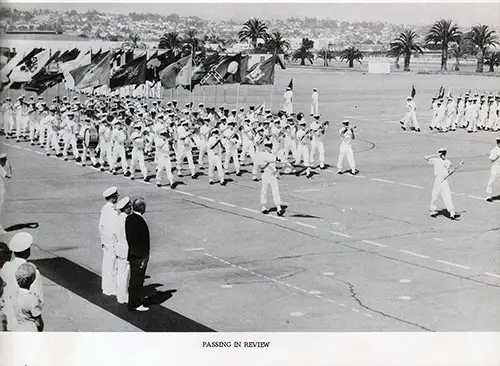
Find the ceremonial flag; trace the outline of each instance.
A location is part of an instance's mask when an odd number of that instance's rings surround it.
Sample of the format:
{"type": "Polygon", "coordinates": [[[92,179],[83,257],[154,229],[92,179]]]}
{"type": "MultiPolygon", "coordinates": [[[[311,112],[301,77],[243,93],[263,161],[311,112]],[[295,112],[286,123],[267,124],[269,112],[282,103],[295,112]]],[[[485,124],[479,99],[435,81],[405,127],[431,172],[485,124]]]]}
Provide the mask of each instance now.
{"type": "Polygon", "coordinates": [[[169,65],[178,60],[179,60],[179,56],[174,55],[172,51],[169,50],[160,54],[156,53],[152,56],[151,56],[147,62],[146,69],[146,80],[153,81],[160,81],[160,73],[169,65]]]}
{"type": "Polygon", "coordinates": [[[109,85],[112,90],[126,85],[137,84],[144,84],[146,79],[146,53],[119,68],[117,72],[110,78],[109,85]]]}
{"type": "Polygon", "coordinates": [[[206,56],[200,60],[195,59],[194,64],[195,64],[192,70],[191,84],[191,88],[201,83],[202,79],[207,75],[212,67],[219,63],[220,57],[218,53],[213,53],[213,54],[206,56]]]}
{"type": "Polygon", "coordinates": [[[229,84],[241,82],[241,66],[244,59],[240,53],[233,56],[225,56],[221,59],[217,65],[213,66],[207,74],[200,82],[200,84],[205,85],[229,84]]]}
{"type": "Polygon", "coordinates": [[[0,90],[3,90],[3,87],[7,85],[9,83],[9,79],[8,76],[13,69],[21,62],[24,57],[24,55],[20,53],[17,53],[0,71],[0,76],[1,86],[0,90]]]}
{"type": "Polygon", "coordinates": [[[109,83],[110,75],[110,70],[111,52],[108,51],[104,57],[93,67],[88,71],[80,82],[76,85],[77,89],[83,89],[92,86],[99,86],[104,85],[109,83]]]}
{"type": "Polygon", "coordinates": [[[293,78],[292,78],[289,83],[287,87],[291,89],[292,91],[293,89],[293,78]]]}
{"type": "Polygon", "coordinates": [[[29,82],[34,75],[44,66],[51,57],[50,50],[46,49],[39,49],[35,48],[26,56],[23,59],[10,73],[8,76],[10,82],[9,86],[14,89],[20,89],[23,85],[25,83],[29,82]]]}
{"type": "Polygon", "coordinates": [[[416,89],[415,91],[414,85],[412,85],[411,96],[413,98],[414,98],[416,94],[416,89]]]}
{"type": "Polygon", "coordinates": [[[186,63],[180,70],[177,74],[175,80],[175,86],[189,86],[191,83],[191,76],[193,67],[192,60],[192,56],[190,55],[186,63]]]}
{"type": "Polygon", "coordinates": [[[67,61],[60,64],[60,68],[65,82],[65,87],[70,90],[74,88],[76,83],[80,82],[83,77],[88,70],[90,66],[91,62],[91,50],[86,52],[80,52],[76,59],[67,61]],[[71,74],[75,70],[75,75],[71,74]],[[85,70],[80,69],[84,66],[85,70]]]}
{"type": "Polygon", "coordinates": [[[256,85],[267,85],[274,84],[274,75],[276,59],[276,56],[272,56],[263,62],[260,62],[254,65],[248,70],[246,71],[241,80],[241,84],[256,85]]]}
{"type": "Polygon", "coordinates": [[[170,89],[174,88],[177,84],[176,83],[177,76],[187,63],[191,61],[191,55],[183,57],[179,60],[174,62],[166,67],[165,69],[160,72],[160,80],[162,85],[164,89],[170,89]]]}
{"type": "Polygon", "coordinates": [[[46,81],[51,80],[54,75],[50,74],[50,70],[55,64],[57,67],[57,62],[60,56],[60,51],[56,51],[53,55],[51,55],[49,59],[46,63],[36,74],[32,76],[31,80],[23,88],[28,91],[33,91],[38,93],[39,91],[43,92],[44,87],[42,91],[42,86],[46,81]]]}

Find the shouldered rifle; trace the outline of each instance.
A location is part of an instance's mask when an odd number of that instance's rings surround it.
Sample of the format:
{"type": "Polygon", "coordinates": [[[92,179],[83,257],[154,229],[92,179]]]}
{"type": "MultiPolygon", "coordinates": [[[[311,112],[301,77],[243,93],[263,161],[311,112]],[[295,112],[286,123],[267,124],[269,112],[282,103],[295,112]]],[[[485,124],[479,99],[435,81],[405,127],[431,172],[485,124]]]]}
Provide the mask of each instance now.
{"type": "Polygon", "coordinates": [[[464,162],[462,159],[443,179],[443,182],[449,178],[452,174],[454,174],[459,167],[464,164],[464,162]]]}

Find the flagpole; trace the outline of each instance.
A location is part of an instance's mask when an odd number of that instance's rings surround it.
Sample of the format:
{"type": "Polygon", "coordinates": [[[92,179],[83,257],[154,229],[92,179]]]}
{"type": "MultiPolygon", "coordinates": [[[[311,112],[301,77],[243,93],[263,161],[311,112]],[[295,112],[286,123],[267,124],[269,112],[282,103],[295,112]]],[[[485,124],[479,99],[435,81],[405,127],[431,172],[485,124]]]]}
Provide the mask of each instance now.
{"type": "Polygon", "coordinates": [[[240,84],[238,83],[237,87],[237,91],[236,106],[236,110],[238,110],[239,104],[239,100],[240,88],[240,84]]]}
{"type": "Polygon", "coordinates": [[[215,84],[215,92],[214,97],[215,95],[214,104],[214,108],[218,107],[217,106],[217,84],[215,84]]]}
{"type": "MultiPolygon", "coordinates": [[[[273,101],[274,87],[274,74],[273,76],[273,81],[272,86],[271,97],[270,108],[272,114],[273,101]]],[[[276,62],[276,56],[277,50],[276,48],[273,56],[275,59],[273,62],[273,70],[275,66],[274,62],[275,63],[276,62]]]]}
{"type": "Polygon", "coordinates": [[[193,94],[192,85],[192,69],[193,59],[194,49],[193,44],[190,44],[191,50],[190,62],[189,69],[189,107],[189,119],[191,122],[192,114],[192,103],[193,97],[192,92],[193,94]]]}

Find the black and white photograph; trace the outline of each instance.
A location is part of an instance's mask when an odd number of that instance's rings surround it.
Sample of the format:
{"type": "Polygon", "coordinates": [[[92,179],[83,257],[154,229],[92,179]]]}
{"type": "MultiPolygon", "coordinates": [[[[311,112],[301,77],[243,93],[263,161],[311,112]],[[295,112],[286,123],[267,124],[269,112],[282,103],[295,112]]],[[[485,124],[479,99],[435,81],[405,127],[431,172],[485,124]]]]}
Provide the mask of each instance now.
{"type": "MultiPolygon", "coordinates": [[[[350,335],[358,334],[360,345],[374,340],[373,347],[423,336],[430,341],[448,332],[454,353],[480,346],[485,353],[460,357],[452,364],[444,351],[432,365],[500,365],[500,351],[492,346],[500,335],[500,2],[298,3],[294,2],[36,3],[10,1],[0,4],[0,328],[0,366],[28,366],[27,354],[10,359],[8,344],[37,339],[25,332],[44,333],[56,353],[59,338],[67,351],[77,343],[63,335],[94,334],[93,348],[107,343],[103,335],[113,333],[122,347],[137,347],[136,340],[176,351],[170,340],[180,339],[185,353],[232,355],[231,364],[241,364],[247,352],[267,352],[305,347],[309,336],[328,358],[332,342],[339,353],[353,353],[341,363],[370,365],[358,343],[340,347],[350,335]]],[[[426,364],[427,356],[420,360],[399,354],[398,364],[426,364]]],[[[139,365],[142,358],[126,358],[119,365],[139,365]]],[[[35,366],[68,364],[65,358],[35,366]]],[[[168,358],[149,357],[150,363],[168,363],[168,358]]],[[[296,364],[324,364],[302,357],[296,364]]],[[[96,359],[69,363],[75,365],[97,364],[96,359]]],[[[201,357],[196,364],[212,364],[212,359],[201,357]]],[[[285,360],[266,358],[266,366],[285,360]]]]}

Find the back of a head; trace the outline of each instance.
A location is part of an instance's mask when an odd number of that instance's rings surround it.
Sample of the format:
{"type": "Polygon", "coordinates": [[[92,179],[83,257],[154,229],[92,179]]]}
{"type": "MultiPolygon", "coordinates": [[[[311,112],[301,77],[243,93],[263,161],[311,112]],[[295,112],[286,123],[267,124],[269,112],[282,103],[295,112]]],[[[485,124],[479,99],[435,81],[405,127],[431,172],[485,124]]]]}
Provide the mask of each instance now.
{"type": "Polygon", "coordinates": [[[10,261],[12,253],[7,244],[3,242],[0,242],[0,270],[6,262],[10,261]]]}
{"type": "Polygon", "coordinates": [[[19,266],[15,274],[16,278],[16,280],[20,288],[29,289],[31,285],[34,281],[36,276],[36,267],[32,264],[28,262],[26,262],[19,266]]]}
{"type": "Polygon", "coordinates": [[[146,212],[146,204],[144,199],[142,198],[138,198],[133,201],[133,211],[138,212],[142,214],[146,212]]]}

